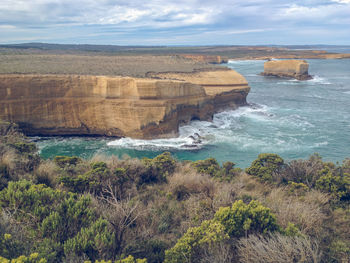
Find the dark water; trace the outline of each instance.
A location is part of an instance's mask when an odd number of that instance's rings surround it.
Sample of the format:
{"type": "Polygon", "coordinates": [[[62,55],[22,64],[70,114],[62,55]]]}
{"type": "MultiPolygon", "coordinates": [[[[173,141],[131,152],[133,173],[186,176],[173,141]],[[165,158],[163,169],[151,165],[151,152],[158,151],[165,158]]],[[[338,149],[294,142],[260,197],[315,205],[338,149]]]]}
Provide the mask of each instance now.
{"type": "Polygon", "coordinates": [[[314,80],[302,81],[263,77],[258,75],[263,69],[263,61],[231,61],[227,65],[244,75],[252,88],[248,98],[250,106],[242,107],[237,110],[216,114],[213,123],[196,121],[180,129],[180,137],[175,139],[145,141],[126,138],[122,140],[74,138],[58,138],[42,139],[38,142],[41,155],[45,158],[50,158],[56,155],[77,155],[87,158],[99,153],[109,155],[114,154],[120,156],[126,154],[133,157],[152,157],[166,150],[171,152],[179,159],[197,160],[213,156],[221,162],[229,160],[235,162],[241,167],[247,167],[261,152],[271,152],[279,154],[286,159],[305,158],[315,152],[321,153],[325,160],[340,161],[350,156],[350,59],[342,60],[309,60],[309,73],[314,76],[314,80]],[[196,144],[191,136],[197,133],[202,137],[200,144],[196,144]],[[189,144],[197,148],[188,148],[189,144]]]}

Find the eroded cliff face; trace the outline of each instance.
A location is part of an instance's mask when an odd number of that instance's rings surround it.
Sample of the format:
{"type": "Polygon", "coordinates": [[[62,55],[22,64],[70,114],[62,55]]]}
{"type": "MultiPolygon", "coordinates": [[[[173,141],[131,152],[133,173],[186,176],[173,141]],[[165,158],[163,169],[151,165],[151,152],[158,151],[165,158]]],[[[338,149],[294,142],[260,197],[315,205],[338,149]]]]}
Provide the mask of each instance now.
{"type": "Polygon", "coordinates": [[[213,72],[201,73],[208,76],[208,83],[201,83],[194,77],[189,76],[189,80],[172,79],[166,78],[162,79],[96,76],[62,75],[0,75],[0,119],[18,123],[25,133],[29,135],[101,135],[122,137],[145,138],[173,137],[177,135],[179,124],[188,122],[192,119],[210,120],[214,113],[229,107],[233,108],[245,104],[249,88],[243,77],[233,71],[220,71],[217,73],[213,72]],[[240,84],[236,86],[232,85],[238,80],[240,84]]]}
{"type": "Polygon", "coordinates": [[[191,54],[181,54],[180,56],[185,58],[193,60],[199,62],[203,62],[213,64],[219,64],[226,63],[228,62],[228,58],[226,57],[215,55],[209,55],[191,54]]]}
{"type": "Polygon", "coordinates": [[[268,61],[264,63],[264,70],[265,71],[260,74],[267,76],[274,76],[291,78],[295,78],[299,80],[305,80],[313,78],[308,74],[308,72],[309,64],[304,60],[274,60],[272,61],[268,61]]]}

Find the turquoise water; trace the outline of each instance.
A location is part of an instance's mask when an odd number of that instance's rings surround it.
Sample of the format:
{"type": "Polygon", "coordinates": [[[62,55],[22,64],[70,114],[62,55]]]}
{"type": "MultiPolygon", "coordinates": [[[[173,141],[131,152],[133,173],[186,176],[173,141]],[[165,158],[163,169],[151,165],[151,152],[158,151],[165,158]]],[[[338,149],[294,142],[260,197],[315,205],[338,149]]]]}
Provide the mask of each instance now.
{"type": "Polygon", "coordinates": [[[125,154],[134,157],[152,157],[166,150],[171,152],[180,160],[195,160],[214,157],[221,162],[230,160],[234,162],[241,167],[247,167],[261,152],[270,152],[277,153],[287,159],[306,158],[311,154],[317,152],[321,154],[325,160],[340,161],[350,156],[350,59],[342,60],[316,60],[309,60],[309,73],[314,76],[314,80],[300,81],[259,76],[263,68],[264,61],[230,61],[227,66],[234,69],[245,76],[251,87],[251,91],[247,99],[250,105],[234,111],[228,111],[216,114],[212,123],[208,122],[195,121],[188,125],[180,128],[180,137],[175,139],[145,141],[126,138],[118,140],[102,138],[39,138],[38,143],[41,155],[45,158],[51,158],[56,155],[76,155],[87,158],[97,154],[116,155],[121,156],[125,154]],[[193,138],[200,136],[201,143],[196,142],[193,138]]]}

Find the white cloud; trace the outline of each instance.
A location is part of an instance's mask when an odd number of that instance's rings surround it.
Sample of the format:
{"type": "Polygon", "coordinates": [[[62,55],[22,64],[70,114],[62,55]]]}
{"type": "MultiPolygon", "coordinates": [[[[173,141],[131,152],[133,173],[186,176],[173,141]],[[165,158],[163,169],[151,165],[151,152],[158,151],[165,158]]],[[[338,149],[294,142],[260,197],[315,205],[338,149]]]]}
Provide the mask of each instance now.
{"type": "Polygon", "coordinates": [[[334,2],[344,4],[350,4],[350,0],[332,0],[332,2],[334,2]]]}
{"type": "MultiPolygon", "coordinates": [[[[154,32],[154,34],[148,33],[150,37],[162,39],[179,31],[185,35],[180,39],[191,38],[194,30],[199,34],[215,32],[217,36],[234,35],[239,34],[241,38],[245,34],[268,32],[276,32],[281,28],[300,30],[300,26],[321,29],[333,25],[344,32],[344,38],[349,39],[350,18],[350,0],[248,0],[242,1],[234,0],[140,0],[25,0],[0,0],[0,34],[3,32],[25,30],[30,34],[42,36],[49,31],[55,31],[59,28],[65,32],[81,31],[92,39],[97,35],[104,33],[109,36],[116,35],[120,32],[125,32],[129,34],[148,34],[147,32],[154,32]]],[[[4,39],[3,33],[0,38],[4,39]]]]}
{"type": "Polygon", "coordinates": [[[5,24],[3,25],[0,24],[0,29],[11,30],[16,29],[16,26],[10,25],[5,24]]]}

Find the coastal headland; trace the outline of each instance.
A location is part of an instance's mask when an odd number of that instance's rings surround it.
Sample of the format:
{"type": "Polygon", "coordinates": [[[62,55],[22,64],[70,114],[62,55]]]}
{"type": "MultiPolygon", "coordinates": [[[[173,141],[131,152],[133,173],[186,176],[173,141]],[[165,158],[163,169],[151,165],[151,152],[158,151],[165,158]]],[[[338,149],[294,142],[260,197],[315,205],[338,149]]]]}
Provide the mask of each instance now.
{"type": "Polygon", "coordinates": [[[246,98],[250,89],[246,80],[242,75],[221,65],[231,59],[294,58],[347,58],[349,54],[339,54],[313,50],[294,50],[286,48],[237,46],[209,47],[133,47],[76,45],[25,44],[17,45],[0,46],[0,119],[18,123],[24,132],[29,135],[95,135],[151,139],[156,138],[165,138],[177,136],[179,126],[195,119],[210,121],[215,113],[228,109],[234,109],[247,103],[246,98]]]}
{"type": "Polygon", "coordinates": [[[179,125],[195,119],[204,120],[211,120],[214,113],[230,108],[235,108],[246,103],[246,97],[249,91],[249,87],[244,77],[232,70],[203,70],[199,72],[171,74],[176,79],[164,78],[141,78],[110,76],[73,75],[54,75],[8,74],[0,75],[0,119],[18,123],[21,129],[28,135],[101,135],[108,136],[142,138],[147,139],[165,137],[173,137],[177,135],[179,125]]]}

